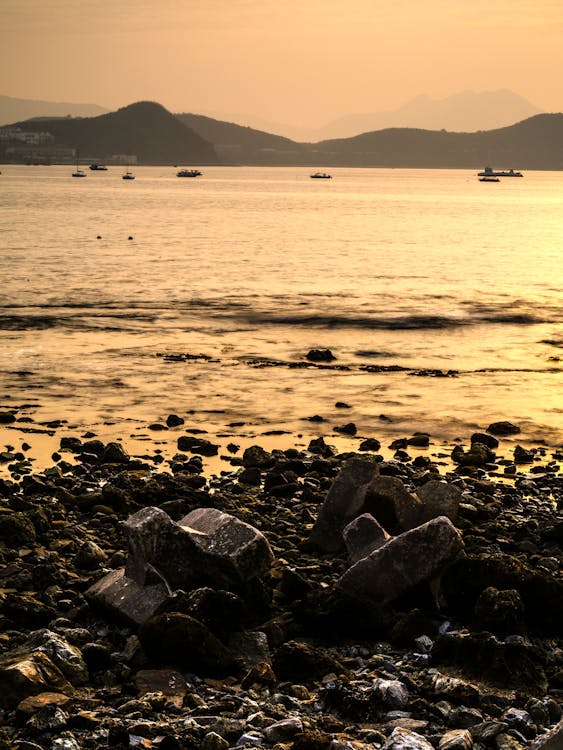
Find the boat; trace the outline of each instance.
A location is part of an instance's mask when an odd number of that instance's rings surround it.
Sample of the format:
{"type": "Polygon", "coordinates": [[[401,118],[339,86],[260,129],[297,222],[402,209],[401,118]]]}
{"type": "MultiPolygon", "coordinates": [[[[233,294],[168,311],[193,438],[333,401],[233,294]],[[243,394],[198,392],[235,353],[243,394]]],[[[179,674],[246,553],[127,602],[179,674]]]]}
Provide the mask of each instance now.
{"type": "Polygon", "coordinates": [[[499,177],[491,176],[481,176],[483,177],[479,177],[479,181],[482,182],[500,182],[500,178],[499,177]]]}
{"type": "Polygon", "coordinates": [[[177,172],[176,176],[179,177],[197,177],[202,175],[202,172],[196,169],[182,169],[177,172]]]}
{"type": "Polygon", "coordinates": [[[491,166],[486,166],[483,171],[478,173],[478,177],[523,177],[522,173],[513,169],[505,170],[494,170],[491,166]]]}
{"type": "Polygon", "coordinates": [[[107,166],[106,166],[102,164],[94,163],[90,165],[89,169],[93,171],[107,171],[107,166]]]}
{"type": "Polygon", "coordinates": [[[135,175],[128,169],[122,176],[122,179],[127,180],[133,180],[135,179],[135,175]]]}
{"type": "Polygon", "coordinates": [[[325,172],[317,172],[312,174],[309,176],[313,179],[331,179],[332,177],[333,176],[325,172]]]}
{"type": "Polygon", "coordinates": [[[72,173],[72,177],[81,178],[81,177],[85,177],[87,176],[85,172],[79,167],[79,152],[77,148],[76,155],[76,170],[72,173]]]}

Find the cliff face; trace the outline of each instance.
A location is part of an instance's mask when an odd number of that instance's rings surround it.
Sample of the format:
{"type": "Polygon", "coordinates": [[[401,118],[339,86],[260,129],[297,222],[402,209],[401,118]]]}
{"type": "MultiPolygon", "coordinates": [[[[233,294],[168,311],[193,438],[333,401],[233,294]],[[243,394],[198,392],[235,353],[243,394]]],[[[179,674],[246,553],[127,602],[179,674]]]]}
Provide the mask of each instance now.
{"type": "Polygon", "coordinates": [[[139,102],[104,115],[88,118],[38,119],[16,123],[22,129],[47,131],[53,135],[56,143],[79,148],[82,152],[104,159],[114,154],[135,154],[141,164],[218,164],[218,158],[213,146],[180,121],[159,104],[151,102],[139,102]]]}

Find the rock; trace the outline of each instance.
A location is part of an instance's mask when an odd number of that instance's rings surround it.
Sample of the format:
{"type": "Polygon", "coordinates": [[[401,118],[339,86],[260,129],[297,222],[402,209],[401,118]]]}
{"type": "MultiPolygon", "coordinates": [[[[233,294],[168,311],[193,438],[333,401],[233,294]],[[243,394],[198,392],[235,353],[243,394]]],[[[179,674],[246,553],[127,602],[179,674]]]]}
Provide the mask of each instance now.
{"type": "Polygon", "coordinates": [[[92,570],[99,566],[104,564],[107,560],[107,555],[96,543],[90,540],[87,540],[81,544],[80,548],[74,558],[74,563],[78,568],[86,570],[92,570]]]}
{"type": "Polygon", "coordinates": [[[4,653],[0,658],[0,707],[13,708],[22,700],[33,695],[46,692],[57,692],[72,695],[74,690],[62,673],[45,653],[39,652],[19,657],[4,653]]]}
{"type": "Polygon", "coordinates": [[[439,746],[439,750],[472,750],[474,743],[470,732],[466,729],[456,729],[446,732],[440,739],[439,746]]]}
{"type": "Polygon", "coordinates": [[[270,652],[266,635],[262,632],[258,631],[244,631],[231,634],[228,640],[228,647],[230,651],[240,668],[247,671],[253,667],[262,664],[271,664],[271,659],[270,652]]]}
{"type": "Polygon", "coordinates": [[[180,452],[189,452],[200,455],[207,456],[217,455],[219,446],[203,438],[190,435],[180,436],[177,441],[177,447],[180,452]]]}
{"type": "Polygon", "coordinates": [[[539,648],[519,638],[501,641],[489,633],[474,634],[462,631],[442,634],[436,639],[432,653],[435,663],[462,666],[465,673],[476,678],[487,680],[494,684],[504,688],[518,689],[533,695],[540,695],[547,691],[547,681],[543,666],[544,658],[539,648]]]}
{"type": "Polygon", "coordinates": [[[358,448],[359,451],[379,451],[381,447],[380,441],[374,438],[367,438],[361,442],[358,448]]]}
{"type": "Polygon", "coordinates": [[[447,516],[453,523],[457,522],[458,508],[461,501],[462,493],[456,486],[443,481],[431,480],[426,482],[417,488],[416,493],[424,505],[419,514],[420,522],[428,521],[439,516],[447,516]]]}
{"type": "Polygon", "coordinates": [[[372,514],[390,534],[398,534],[403,531],[416,527],[421,521],[421,515],[423,511],[423,505],[418,496],[407,491],[402,481],[398,477],[383,475],[373,477],[365,489],[364,500],[364,509],[372,514]]]}
{"type": "Polygon", "coordinates": [[[463,542],[458,532],[447,518],[439,517],[392,539],[367,557],[354,564],[339,580],[336,585],[338,591],[343,595],[360,601],[367,605],[379,605],[391,601],[405,591],[423,581],[428,581],[440,573],[459,556],[463,549],[463,542]]]}
{"type": "Polygon", "coordinates": [[[169,427],[175,427],[183,425],[186,421],[184,419],[175,414],[169,414],[166,420],[166,425],[169,427]]]}
{"type": "Polygon", "coordinates": [[[116,442],[110,442],[105,447],[102,457],[102,463],[121,464],[127,464],[130,459],[129,455],[122,445],[116,442]]]}
{"type": "Polygon", "coordinates": [[[162,693],[174,705],[181,709],[183,703],[184,697],[188,694],[188,690],[185,678],[180,672],[170,669],[145,669],[137,672],[134,679],[135,685],[140,695],[157,692],[162,693]]]}
{"type": "Polygon", "coordinates": [[[501,591],[493,587],[489,587],[480,594],[475,605],[473,621],[474,630],[488,631],[503,638],[511,634],[526,635],[524,606],[518,590],[513,589],[501,591]]]}
{"type": "Polygon", "coordinates": [[[336,426],[334,428],[335,431],[344,434],[354,436],[357,432],[357,426],[351,422],[344,425],[336,426]]]}
{"type": "Polygon", "coordinates": [[[97,582],[86,591],[86,597],[93,605],[110,612],[119,619],[133,624],[140,625],[152,616],[169,597],[169,590],[163,581],[141,585],[131,578],[125,576],[123,568],[111,572],[97,582]]]}
{"type": "Polygon", "coordinates": [[[206,587],[187,592],[179,590],[170,595],[154,614],[160,614],[175,612],[190,615],[204,624],[220,639],[225,639],[229,633],[241,629],[246,610],[245,602],[234,593],[228,591],[206,587]]]}
{"type": "Polygon", "coordinates": [[[373,686],[373,692],[378,701],[383,704],[391,710],[403,709],[407,704],[409,700],[409,692],[405,684],[398,680],[377,679],[373,686]]]}
{"type": "Polygon", "coordinates": [[[16,710],[18,720],[23,723],[31,716],[46,707],[54,705],[64,707],[68,705],[72,700],[70,696],[57,692],[46,692],[30,696],[22,700],[17,706],[16,710]]]}
{"type": "Polygon", "coordinates": [[[494,435],[503,436],[508,436],[520,433],[521,431],[520,427],[511,423],[508,421],[500,421],[490,424],[486,431],[494,435]]]}
{"type": "Polygon", "coordinates": [[[141,625],[138,636],[144,651],[151,660],[162,666],[178,666],[190,671],[207,675],[231,673],[235,666],[233,657],[226,647],[201,623],[190,616],[178,613],[171,613],[154,616],[141,625]]]}
{"type": "Polygon", "coordinates": [[[486,433],[474,433],[471,437],[471,444],[480,443],[494,450],[500,445],[498,439],[493,436],[486,433]]]}
{"type": "Polygon", "coordinates": [[[354,563],[373,552],[387,542],[391,537],[370,513],[364,513],[353,520],[345,527],[342,533],[349,557],[352,563],[354,563]]]}
{"type": "Polygon", "coordinates": [[[430,443],[430,436],[425,433],[415,433],[414,435],[407,439],[407,445],[414,447],[428,447],[430,443]]]}
{"type": "Polygon", "coordinates": [[[220,735],[215,732],[208,732],[203,738],[201,744],[201,750],[228,750],[229,746],[229,742],[224,738],[220,735]]]}
{"type": "Polygon", "coordinates": [[[535,458],[535,454],[533,451],[525,449],[521,446],[517,445],[514,449],[513,455],[515,464],[520,464],[533,463],[535,458]]]}
{"type": "Polygon", "coordinates": [[[318,516],[309,539],[311,544],[327,552],[334,552],[339,550],[343,547],[342,532],[343,528],[352,520],[363,512],[366,487],[374,476],[377,470],[377,464],[368,459],[360,458],[352,458],[345,462],[340,472],[332,484],[326,497],[319,511],[318,516]]]}
{"type": "Polygon", "coordinates": [[[277,679],[275,674],[269,663],[261,662],[251,667],[241,680],[240,686],[243,690],[247,690],[256,684],[268,687],[271,691],[276,683],[277,679]]]}
{"type": "Polygon", "coordinates": [[[325,458],[329,458],[336,454],[336,449],[333,447],[325,443],[324,439],[321,435],[321,437],[310,440],[307,450],[311,453],[321,456],[325,458]]]}
{"type": "Polygon", "coordinates": [[[0,412],[0,424],[12,424],[16,421],[16,417],[14,413],[10,412],[0,412]]]}
{"type": "Polygon", "coordinates": [[[88,670],[81,653],[77,647],[72,645],[59,635],[46,628],[32,633],[21,649],[29,653],[45,653],[55,665],[73,685],[86,685],[89,680],[88,670]]]}
{"type": "Polygon", "coordinates": [[[323,650],[302,642],[293,640],[280,645],[273,655],[272,666],[277,677],[282,680],[301,681],[309,681],[330,673],[342,673],[346,671],[342,664],[323,650]]]}
{"type": "Polygon", "coordinates": [[[129,544],[129,554],[125,574],[141,584],[145,582],[149,567],[155,570],[168,585],[171,590],[192,588],[207,581],[227,587],[246,582],[266,572],[273,561],[273,553],[264,535],[252,526],[214,508],[201,508],[193,511],[176,523],[163,511],[153,507],[140,510],[125,522],[129,544]]]}
{"type": "Polygon", "coordinates": [[[7,513],[0,513],[0,540],[7,542],[10,546],[32,544],[36,539],[36,530],[31,520],[22,512],[11,512],[7,513]]]}
{"type": "Polygon", "coordinates": [[[306,359],[312,362],[330,362],[336,359],[335,357],[330,349],[311,349],[306,355],[306,359]]]}
{"type": "Polygon", "coordinates": [[[303,732],[303,723],[300,717],[296,716],[292,716],[280,720],[264,728],[263,733],[266,741],[273,744],[287,742],[297,734],[303,732]]]}
{"type": "Polygon", "coordinates": [[[396,727],[387,740],[382,750],[434,750],[433,745],[429,742],[421,735],[413,731],[399,727],[396,727]]]}
{"type": "Polygon", "coordinates": [[[465,452],[462,446],[456,446],[451,453],[451,457],[453,461],[463,467],[485,467],[487,464],[494,463],[496,456],[493,450],[482,443],[476,442],[471,447],[469,451],[465,452]]]}
{"type": "Polygon", "coordinates": [[[558,724],[546,733],[537,738],[530,747],[530,750],[561,750],[563,747],[563,718],[558,724]]]}
{"type": "Polygon", "coordinates": [[[273,459],[270,453],[264,450],[261,446],[253,445],[245,449],[243,453],[242,463],[245,468],[267,468],[273,464],[273,459]]]}

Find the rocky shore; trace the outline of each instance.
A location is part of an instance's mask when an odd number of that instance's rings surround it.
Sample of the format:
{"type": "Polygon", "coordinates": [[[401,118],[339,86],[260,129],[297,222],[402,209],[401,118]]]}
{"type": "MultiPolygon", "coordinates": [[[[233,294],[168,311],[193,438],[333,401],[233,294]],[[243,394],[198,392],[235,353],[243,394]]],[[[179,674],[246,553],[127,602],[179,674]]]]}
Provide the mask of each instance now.
{"type": "Polygon", "coordinates": [[[563,679],[562,475],[557,471],[562,451],[515,449],[511,460],[495,464],[497,446],[513,426],[501,422],[452,450],[450,471],[422,454],[411,460],[407,447],[425,445],[424,435],[413,435],[394,445],[395,458],[385,461],[375,439],[356,453],[339,454],[322,438],[312,440],[306,450],[267,451],[256,444],[239,453],[233,444],[224,472],[208,477],[204,460],[219,450],[214,441],[184,433],[178,421],[178,452],[171,460],[131,458],[119,443],[65,436],[50,468],[34,473],[23,456],[4,454],[8,471],[0,482],[0,748],[71,750],[102,747],[208,750],[261,746],[278,750],[561,750],[563,679]]]}

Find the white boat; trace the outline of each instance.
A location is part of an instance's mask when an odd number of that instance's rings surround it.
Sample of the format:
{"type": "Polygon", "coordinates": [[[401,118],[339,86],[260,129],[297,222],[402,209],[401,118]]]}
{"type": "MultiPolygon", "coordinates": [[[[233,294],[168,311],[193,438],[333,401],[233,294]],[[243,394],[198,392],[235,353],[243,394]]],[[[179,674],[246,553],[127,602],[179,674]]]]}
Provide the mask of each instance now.
{"type": "Polygon", "coordinates": [[[523,177],[522,173],[513,169],[505,170],[494,170],[491,166],[486,166],[483,171],[478,173],[478,177],[523,177]]]}
{"type": "Polygon", "coordinates": [[[315,179],[331,179],[332,177],[333,176],[325,172],[317,172],[310,175],[310,178],[315,179]]]}
{"type": "Polygon", "coordinates": [[[107,167],[103,164],[94,163],[90,165],[89,169],[93,171],[107,171],[107,167]]]}
{"type": "Polygon", "coordinates": [[[122,179],[127,180],[133,180],[135,179],[135,175],[129,170],[125,170],[127,171],[122,175],[122,179]]]}
{"type": "Polygon", "coordinates": [[[200,171],[196,169],[182,169],[177,172],[176,176],[179,177],[197,177],[202,175],[201,171],[200,171]]]}

